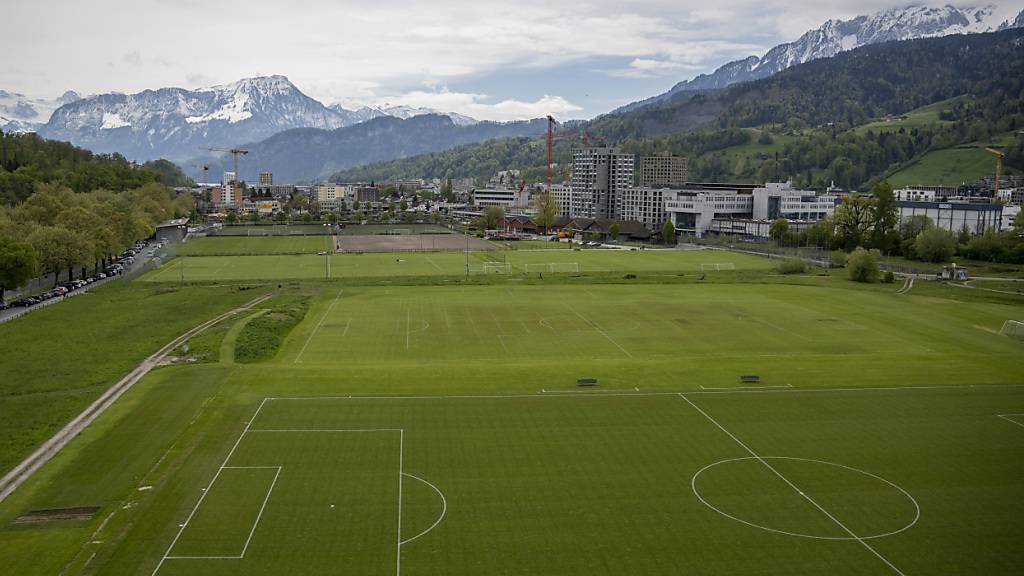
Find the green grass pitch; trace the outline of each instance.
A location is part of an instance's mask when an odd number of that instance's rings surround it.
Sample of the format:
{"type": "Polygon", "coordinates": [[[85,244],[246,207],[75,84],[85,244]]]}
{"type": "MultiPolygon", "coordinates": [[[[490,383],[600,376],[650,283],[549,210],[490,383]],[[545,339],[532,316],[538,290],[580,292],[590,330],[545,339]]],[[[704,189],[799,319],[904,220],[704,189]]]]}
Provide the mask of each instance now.
{"type": "Polygon", "coordinates": [[[322,251],[332,251],[332,239],[328,236],[212,236],[193,239],[177,247],[177,256],[211,256],[301,254],[316,254],[322,251]]]}
{"type": "Polygon", "coordinates": [[[221,289],[176,286],[183,263],[186,280],[251,281],[319,277],[330,261],[332,277],[349,282],[307,282],[285,289],[314,295],[308,312],[269,362],[170,366],[156,370],[0,506],[0,557],[11,574],[199,576],[369,574],[400,576],[470,574],[599,575],[829,575],[1017,574],[1024,560],[1024,387],[1019,366],[1024,344],[997,334],[1005,319],[1024,317],[1019,297],[991,292],[972,300],[966,290],[920,282],[910,294],[895,294],[898,285],[860,286],[837,276],[778,279],[767,259],[720,251],[564,251],[469,254],[475,270],[497,257],[521,279],[528,263],[577,261],[583,273],[699,274],[703,264],[726,263],[760,281],[711,272],[705,284],[586,284],[586,278],[557,278],[548,283],[507,282],[497,273],[492,284],[447,283],[466,269],[463,253],[177,258],[133,286],[147,293],[221,289]],[[13,520],[24,511],[87,505],[102,508],[92,520],[22,526],[13,520]],[[434,285],[360,285],[355,279],[432,276],[434,285]],[[597,377],[597,388],[580,388],[576,380],[597,377]],[[741,384],[744,373],[761,376],[758,383],[741,384]]]}
{"type": "Polygon", "coordinates": [[[495,253],[472,252],[468,255],[458,252],[334,254],[329,257],[312,255],[296,256],[257,256],[242,258],[227,256],[210,256],[199,258],[177,258],[145,276],[147,281],[189,281],[335,278],[437,276],[464,276],[468,267],[470,274],[500,274],[504,271],[493,264],[508,263],[512,274],[538,274],[546,271],[544,266],[554,263],[557,270],[588,272],[650,272],[661,271],[666,273],[699,272],[702,264],[729,263],[742,270],[766,270],[775,264],[764,258],[749,255],[710,250],[679,251],[673,250],[584,250],[578,251],[518,250],[495,253]]]}

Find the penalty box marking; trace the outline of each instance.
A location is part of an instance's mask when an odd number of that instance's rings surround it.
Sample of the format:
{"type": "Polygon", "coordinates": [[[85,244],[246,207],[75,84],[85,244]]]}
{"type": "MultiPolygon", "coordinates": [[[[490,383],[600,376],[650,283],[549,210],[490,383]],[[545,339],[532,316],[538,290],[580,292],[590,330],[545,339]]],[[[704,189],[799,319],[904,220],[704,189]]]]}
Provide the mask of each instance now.
{"type": "Polygon", "coordinates": [[[1022,427],[1024,427],[1024,413],[1016,413],[1014,414],[997,414],[996,416],[1007,421],[1022,427]]]}

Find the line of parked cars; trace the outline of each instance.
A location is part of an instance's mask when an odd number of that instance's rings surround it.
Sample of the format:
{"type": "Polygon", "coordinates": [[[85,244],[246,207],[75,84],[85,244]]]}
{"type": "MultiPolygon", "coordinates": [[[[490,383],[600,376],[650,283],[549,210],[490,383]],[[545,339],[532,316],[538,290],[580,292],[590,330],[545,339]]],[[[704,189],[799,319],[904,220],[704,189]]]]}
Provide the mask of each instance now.
{"type": "Polygon", "coordinates": [[[18,307],[29,307],[56,298],[63,297],[86,286],[109,277],[122,274],[126,266],[130,267],[134,262],[135,256],[145,248],[145,243],[139,242],[132,247],[122,252],[116,262],[107,267],[104,271],[88,277],[59,284],[52,289],[42,293],[27,297],[8,303],[0,303],[0,310],[18,307]]]}

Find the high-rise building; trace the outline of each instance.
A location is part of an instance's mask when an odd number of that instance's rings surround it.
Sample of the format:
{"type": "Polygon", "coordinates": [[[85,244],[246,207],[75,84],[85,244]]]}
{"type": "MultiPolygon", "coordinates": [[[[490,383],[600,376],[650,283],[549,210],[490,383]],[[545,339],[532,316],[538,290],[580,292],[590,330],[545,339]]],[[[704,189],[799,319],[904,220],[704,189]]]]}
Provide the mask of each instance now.
{"type": "Polygon", "coordinates": [[[259,186],[268,186],[273,185],[273,174],[270,172],[259,172],[259,186]]]}
{"type": "Polygon", "coordinates": [[[653,156],[645,156],[640,159],[640,171],[639,186],[644,187],[656,188],[665,187],[683,187],[688,179],[688,161],[686,157],[672,155],[666,153],[653,156]]]}
{"type": "Polygon", "coordinates": [[[571,184],[573,205],[570,210],[572,217],[595,218],[619,218],[619,201],[622,191],[632,186],[634,171],[634,155],[621,153],[619,149],[611,147],[586,147],[573,149],[573,167],[571,184]]]}

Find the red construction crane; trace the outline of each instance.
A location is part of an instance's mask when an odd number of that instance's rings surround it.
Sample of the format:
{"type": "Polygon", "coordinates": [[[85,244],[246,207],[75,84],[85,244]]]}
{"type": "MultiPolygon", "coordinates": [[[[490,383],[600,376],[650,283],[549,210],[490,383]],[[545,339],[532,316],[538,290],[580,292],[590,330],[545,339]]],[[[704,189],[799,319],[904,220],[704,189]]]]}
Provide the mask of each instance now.
{"type": "Polygon", "coordinates": [[[250,151],[238,148],[214,147],[200,147],[203,149],[219,152],[227,152],[233,154],[233,161],[234,179],[232,184],[236,186],[239,180],[238,167],[238,154],[246,155],[250,151]]]}
{"type": "Polygon", "coordinates": [[[556,121],[550,114],[546,117],[548,122],[547,133],[547,192],[551,192],[552,184],[553,158],[553,132],[556,121]]]}

